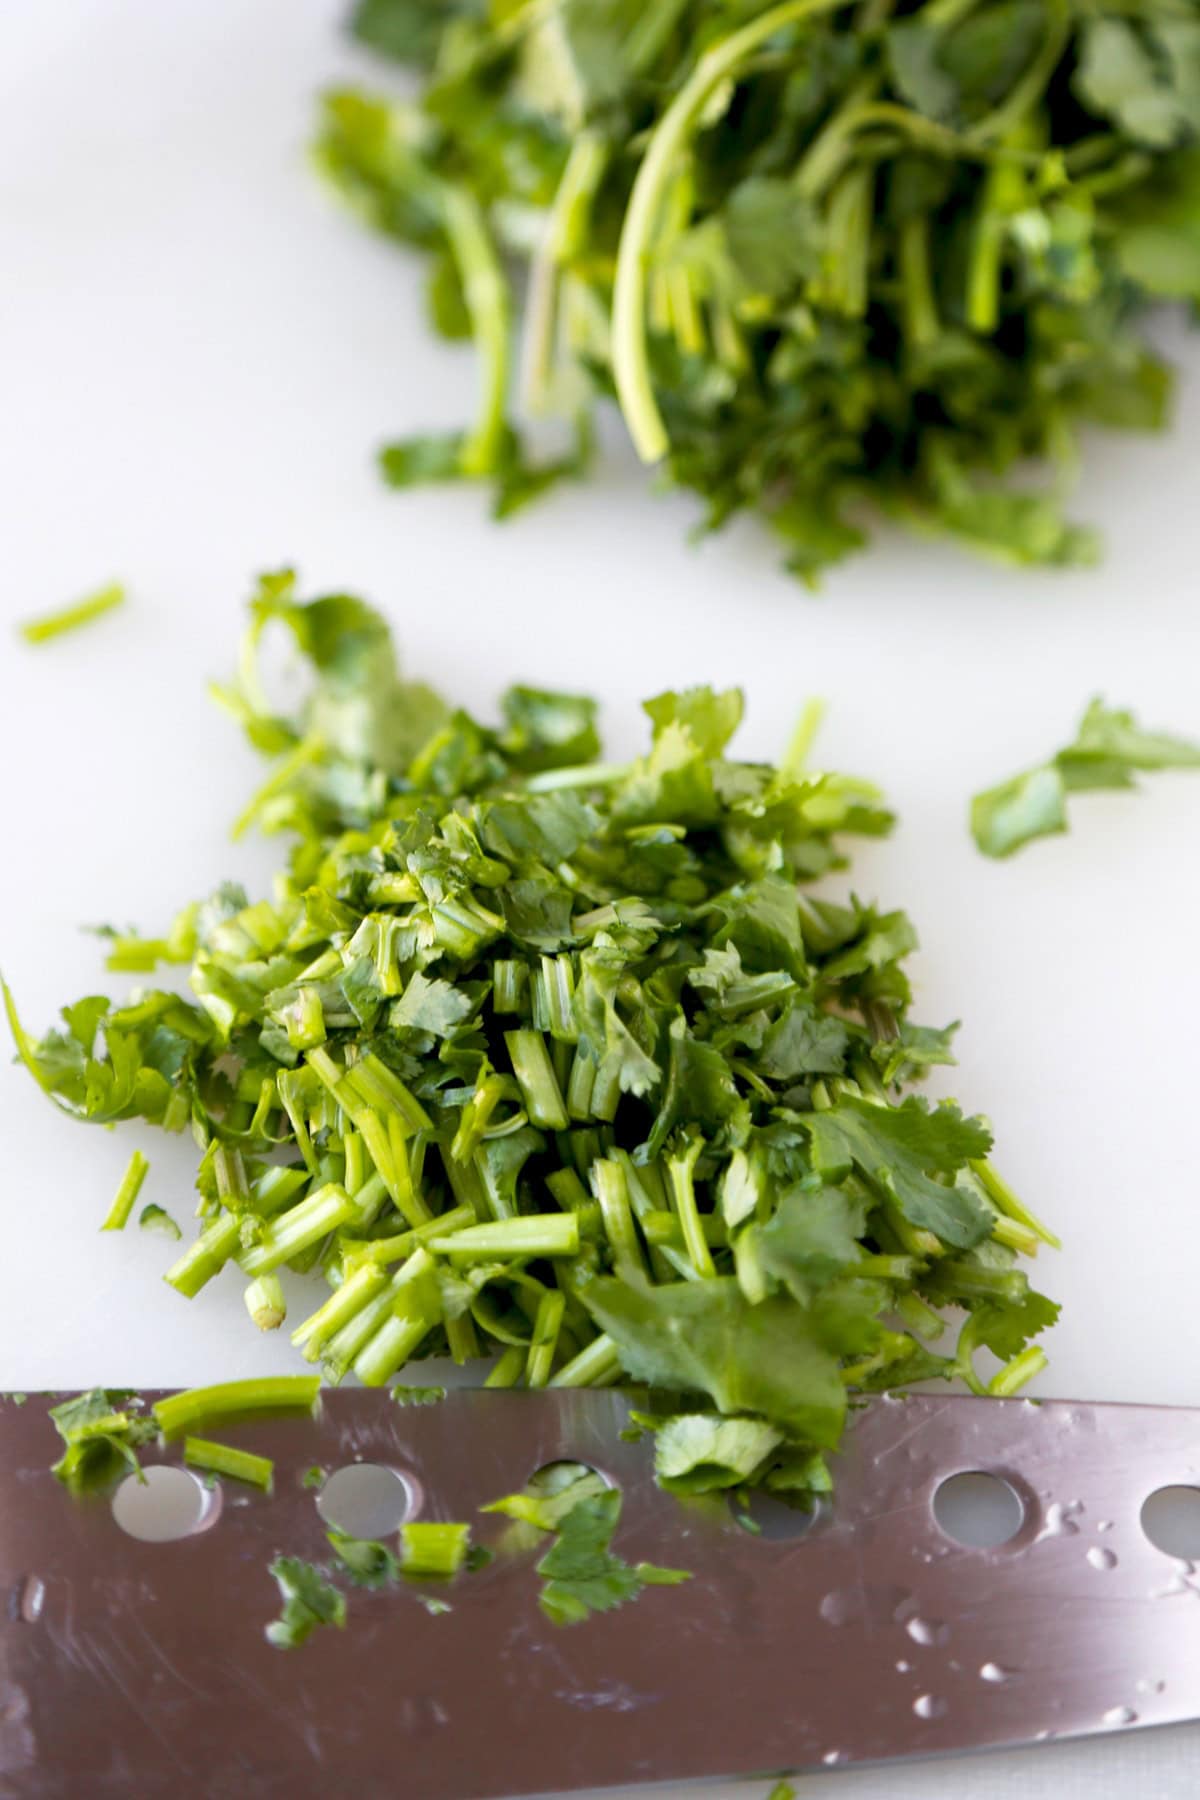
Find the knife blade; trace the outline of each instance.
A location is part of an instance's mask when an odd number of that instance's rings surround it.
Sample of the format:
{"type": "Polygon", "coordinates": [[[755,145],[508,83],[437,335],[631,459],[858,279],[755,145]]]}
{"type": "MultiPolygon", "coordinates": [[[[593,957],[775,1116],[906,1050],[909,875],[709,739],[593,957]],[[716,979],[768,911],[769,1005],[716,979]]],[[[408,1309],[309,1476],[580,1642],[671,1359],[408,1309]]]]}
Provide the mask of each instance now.
{"type": "MultiPolygon", "coordinates": [[[[1156,1490],[1200,1485],[1200,1411],[1142,1406],[885,1395],[859,1413],[836,1464],[836,1492],[798,1538],[749,1533],[721,1497],[682,1502],[654,1486],[652,1440],[623,1440],[631,1401],[617,1391],[528,1393],[459,1390],[434,1406],[400,1409],[375,1392],[326,1392],[316,1418],[277,1417],[226,1425],[220,1435],[275,1459],[275,1493],[214,1489],[200,1529],[175,1542],[145,1543],[118,1530],[107,1496],[70,1497],[49,1472],[59,1447],[42,1396],[0,1402],[0,1793],[15,1800],[198,1795],[401,1794],[413,1800],[490,1800],[659,1780],[768,1773],[982,1749],[1180,1721],[1200,1715],[1200,1579],[1192,1562],[1159,1550],[1143,1532],[1142,1505],[1156,1490]],[[443,1590],[450,1610],[431,1615],[409,1583],[380,1593],[350,1590],[347,1628],[319,1631],[297,1651],[274,1649],[263,1633],[279,1602],[267,1565],[277,1552],[327,1562],[326,1530],[304,1472],[372,1462],[402,1475],[414,1517],[472,1520],[478,1541],[499,1541],[508,1523],[476,1509],[559,1459],[585,1462],[624,1490],[618,1549],[625,1557],[689,1568],[694,1578],[573,1626],[554,1626],[538,1608],[537,1550],[501,1555],[443,1590]],[[1008,1542],[973,1549],[945,1533],[935,1506],[948,1478],[975,1470],[1000,1478],[1020,1520],[1008,1542]]],[[[146,1458],[179,1464],[178,1445],[146,1458]]]]}

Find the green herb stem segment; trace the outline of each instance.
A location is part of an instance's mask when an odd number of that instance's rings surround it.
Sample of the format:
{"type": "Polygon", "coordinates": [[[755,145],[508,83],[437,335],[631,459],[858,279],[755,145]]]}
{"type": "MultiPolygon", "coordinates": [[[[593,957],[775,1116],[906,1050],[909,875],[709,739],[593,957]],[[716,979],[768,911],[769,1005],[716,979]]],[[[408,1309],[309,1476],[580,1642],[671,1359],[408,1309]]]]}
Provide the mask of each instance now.
{"type": "Polygon", "coordinates": [[[712,95],[775,33],[806,18],[836,9],[844,0],[784,0],[701,54],[693,72],[672,100],[650,138],[633,184],[619,242],[612,308],[612,363],[618,397],[632,441],[643,461],[656,463],[665,456],[671,443],[655,397],[647,339],[647,275],[666,186],[677,170],[680,155],[712,95]]]}
{"type": "Polygon", "coordinates": [[[320,1380],[316,1375],[254,1378],[187,1390],[158,1401],[151,1410],[158,1427],[168,1441],[189,1434],[192,1427],[212,1421],[256,1414],[299,1411],[311,1414],[317,1405],[320,1380]]]}
{"type": "Polygon", "coordinates": [[[123,1230],[128,1222],[139,1195],[150,1165],[142,1151],[134,1150],[120,1185],[101,1227],[105,1231],[123,1230]]]}
{"type": "Polygon", "coordinates": [[[187,1435],[184,1441],[184,1461],[188,1466],[240,1481],[269,1493],[273,1489],[274,1465],[270,1459],[243,1449],[187,1435]]]}
{"type": "Polygon", "coordinates": [[[249,1317],[260,1331],[270,1331],[278,1329],[286,1318],[286,1300],[280,1278],[274,1274],[267,1274],[252,1281],[245,1289],[244,1302],[249,1317]]]}
{"type": "Polygon", "coordinates": [[[413,1579],[448,1578],[455,1575],[465,1564],[470,1546],[470,1524],[418,1521],[401,1525],[399,1532],[401,1571],[413,1579]]]}
{"type": "Polygon", "coordinates": [[[122,605],[127,597],[122,584],[112,583],[78,602],[56,611],[25,622],[19,626],[19,633],[27,644],[39,645],[94,622],[122,605]]]}

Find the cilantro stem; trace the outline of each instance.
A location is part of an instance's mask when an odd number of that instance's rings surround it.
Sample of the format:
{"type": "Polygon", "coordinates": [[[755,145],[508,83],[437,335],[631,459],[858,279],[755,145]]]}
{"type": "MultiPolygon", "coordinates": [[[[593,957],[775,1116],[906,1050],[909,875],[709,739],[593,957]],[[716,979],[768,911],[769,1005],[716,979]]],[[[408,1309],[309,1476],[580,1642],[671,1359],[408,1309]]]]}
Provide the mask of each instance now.
{"type": "Polygon", "coordinates": [[[325,744],[319,736],[313,735],[303,739],[287,754],[257,791],[231,828],[231,836],[236,842],[259,817],[270,801],[278,796],[303,769],[320,760],[325,754],[325,744]]]}
{"type": "Polygon", "coordinates": [[[151,1410],[164,1437],[169,1440],[188,1434],[192,1427],[210,1420],[235,1417],[250,1413],[289,1411],[314,1412],[320,1385],[319,1376],[290,1376],[246,1379],[187,1390],[170,1396],[156,1403],[151,1410]]]}
{"type": "Polygon", "coordinates": [[[654,394],[646,326],[646,296],[652,244],[661,207],[689,135],[711,96],[763,42],[787,25],[837,9],[845,0],[785,0],[707,49],[653,131],[633,185],[619,241],[612,311],[612,362],[618,398],[632,439],[642,461],[657,462],[668,452],[669,440],[654,394]]]}
{"type": "Polygon", "coordinates": [[[508,285],[495,250],[482,208],[465,185],[438,183],[443,220],[450,248],[458,270],[474,339],[480,358],[482,385],[479,414],[474,427],[462,444],[458,458],[463,473],[471,477],[493,473],[500,462],[507,432],[506,413],[509,373],[511,314],[508,285]]]}
{"type": "Polygon", "coordinates": [[[148,1161],[141,1151],[134,1150],[120,1185],[101,1227],[104,1231],[123,1230],[129,1219],[150,1166],[148,1161]]]}
{"type": "Polygon", "coordinates": [[[240,1259],[243,1270],[250,1276],[259,1276],[271,1272],[332,1231],[354,1214],[354,1202],[341,1186],[330,1183],[266,1225],[258,1242],[245,1252],[240,1259]]]}
{"type": "Polygon", "coordinates": [[[534,1029],[505,1032],[505,1043],[531,1124],[551,1130],[566,1130],[569,1125],[569,1118],[542,1034],[534,1029]]]}
{"type": "Polygon", "coordinates": [[[590,1387],[605,1385],[619,1376],[621,1365],[616,1345],[607,1334],[601,1333],[550,1378],[548,1385],[553,1388],[590,1387]]]}
{"type": "Polygon", "coordinates": [[[401,1525],[399,1533],[402,1571],[407,1575],[416,1578],[449,1578],[463,1566],[469,1548],[470,1528],[469,1524],[418,1521],[401,1525]]]}
{"type": "Polygon", "coordinates": [[[127,595],[122,584],[113,583],[78,602],[56,611],[22,623],[17,629],[27,644],[38,645],[93,622],[124,603],[127,595]]]}
{"type": "Polygon", "coordinates": [[[189,1466],[206,1470],[253,1485],[268,1493],[272,1491],[274,1467],[271,1459],[234,1447],[199,1438],[188,1436],[184,1442],[184,1461],[189,1466]]]}
{"type": "Polygon", "coordinates": [[[549,410],[554,340],[557,326],[560,269],[584,244],[592,201],[608,166],[610,152],[606,141],[593,129],[580,131],[569,151],[544,230],[541,245],[530,267],[526,304],[526,327],[522,349],[523,374],[522,385],[527,409],[536,414],[549,410]]]}
{"type": "Polygon", "coordinates": [[[406,1232],[383,1238],[343,1242],[343,1260],[348,1268],[370,1266],[379,1269],[405,1258],[416,1248],[434,1238],[444,1238],[476,1222],[476,1214],[470,1206],[455,1207],[406,1232]]]}
{"type": "Polygon", "coordinates": [[[989,1382],[987,1390],[990,1395],[1010,1398],[1047,1366],[1048,1359],[1044,1350],[1039,1346],[1030,1346],[1009,1361],[989,1382]]]}
{"type": "Polygon", "coordinates": [[[1002,1214],[1023,1224],[1052,1249],[1062,1250],[1061,1239],[1052,1231],[1021,1201],[987,1159],[972,1160],[969,1166],[982,1183],[993,1203],[1002,1214]]]}
{"type": "Polygon", "coordinates": [[[520,1380],[527,1364],[527,1351],[520,1345],[510,1345],[502,1352],[484,1384],[486,1388],[501,1389],[515,1387],[520,1380]]]}
{"type": "Polygon", "coordinates": [[[697,1205],[694,1187],[694,1168],[704,1146],[700,1138],[692,1138],[682,1153],[668,1155],[666,1162],[667,1172],[687,1254],[697,1274],[703,1278],[715,1277],[716,1271],[697,1205]]]}
{"type": "Polygon", "coordinates": [[[549,1381],[565,1309],[565,1294],[558,1289],[547,1289],[539,1301],[525,1368],[526,1385],[532,1389],[545,1387],[549,1381]]]}
{"type": "Polygon", "coordinates": [[[596,763],[542,771],[528,777],[524,783],[525,791],[532,793],[547,793],[577,787],[602,787],[615,785],[626,778],[633,766],[628,763],[596,763]]]}
{"type": "Polygon", "coordinates": [[[441,1319],[441,1306],[433,1260],[425,1247],[417,1249],[404,1266],[390,1281],[387,1296],[389,1312],[354,1360],[354,1372],[366,1386],[381,1386],[399,1370],[427,1334],[441,1319]]]}
{"type": "Polygon", "coordinates": [[[444,1237],[434,1236],[427,1245],[434,1254],[479,1261],[500,1257],[574,1256],[579,1252],[579,1214],[564,1212],[522,1215],[486,1223],[470,1225],[444,1237]]]}
{"type": "Polygon", "coordinates": [[[626,1280],[648,1279],[648,1272],[633,1217],[625,1174],[621,1164],[614,1159],[604,1158],[592,1163],[591,1176],[617,1272],[626,1280]]]}
{"type": "Polygon", "coordinates": [[[930,229],[927,214],[917,214],[905,220],[899,230],[899,270],[902,290],[905,333],[909,347],[915,349],[925,348],[937,341],[941,330],[934,291],[930,250],[930,229]]]}
{"type": "Polygon", "coordinates": [[[310,1341],[305,1351],[306,1360],[316,1360],[317,1353],[330,1379],[336,1383],[341,1380],[353,1365],[358,1355],[392,1314],[395,1276],[385,1283],[384,1287],[358,1306],[354,1313],[330,1336],[326,1338],[320,1349],[310,1341]]]}
{"type": "Polygon", "coordinates": [[[163,1279],[185,1298],[194,1298],[208,1281],[216,1275],[235,1252],[240,1244],[240,1227],[237,1216],[223,1211],[217,1219],[207,1226],[188,1248],[166,1272],[163,1279]]]}
{"type": "Polygon", "coordinates": [[[387,1285],[389,1279],[379,1267],[363,1266],[351,1273],[325,1302],[295,1328],[291,1335],[292,1345],[304,1349],[307,1360],[315,1360],[323,1345],[344,1326],[387,1285]]]}
{"type": "Polygon", "coordinates": [[[913,1291],[899,1295],[894,1303],[896,1313],[916,1336],[932,1342],[942,1336],[946,1328],[945,1320],[913,1291]]]}
{"type": "Polygon", "coordinates": [[[259,1330],[266,1331],[278,1329],[286,1317],[286,1302],[281,1282],[276,1274],[267,1274],[251,1282],[244,1292],[244,1303],[251,1320],[259,1330]]]}

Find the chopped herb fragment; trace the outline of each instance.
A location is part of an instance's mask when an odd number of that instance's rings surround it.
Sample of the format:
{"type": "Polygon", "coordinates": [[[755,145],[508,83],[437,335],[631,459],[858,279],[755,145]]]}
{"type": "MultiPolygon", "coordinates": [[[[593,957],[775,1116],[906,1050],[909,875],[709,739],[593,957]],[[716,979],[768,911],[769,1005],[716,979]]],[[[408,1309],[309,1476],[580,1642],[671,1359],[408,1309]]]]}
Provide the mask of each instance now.
{"type": "Polygon", "coordinates": [[[150,1166],[142,1152],[134,1150],[121,1183],[101,1227],[102,1230],[123,1230],[128,1222],[150,1166]]]}
{"type": "Polygon", "coordinates": [[[77,1494],[106,1485],[120,1473],[140,1473],[137,1450],[157,1435],[158,1428],[155,1419],[141,1412],[142,1400],[128,1392],[95,1388],[52,1407],[48,1413],[67,1449],[52,1470],[71,1492],[77,1494]]]}
{"type": "Polygon", "coordinates": [[[177,1223],[165,1209],[151,1202],[144,1207],[139,1215],[139,1227],[144,1230],[155,1230],[176,1241],[181,1240],[182,1232],[177,1223]]]}
{"type": "Polygon", "coordinates": [[[317,1626],[331,1625],[342,1629],[346,1621],[346,1604],[344,1596],[331,1584],[320,1569],[296,1557],[280,1556],[271,1563],[269,1571],[277,1583],[283,1604],[280,1616],[265,1627],[265,1636],[275,1647],[291,1649],[302,1645],[317,1626]]]}
{"type": "Polygon", "coordinates": [[[124,603],[126,596],[124,587],[119,584],[111,584],[85,599],[54,612],[26,622],[19,626],[20,635],[28,644],[37,645],[91,623],[124,603]]]}
{"type": "Polygon", "coordinates": [[[260,1377],[187,1390],[170,1396],[156,1403],[152,1410],[158,1427],[168,1440],[186,1434],[193,1425],[215,1419],[236,1417],[249,1414],[299,1410],[310,1413],[316,1408],[320,1383],[320,1377],[295,1376],[291,1377],[260,1377]]]}
{"type": "Polygon", "coordinates": [[[411,1578],[450,1577],[465,1565],[469,1550],[470,1524],[450,1524],[419,1521],[402,1525],[399,1530],[401,1571],[411,1578]]]}
{"type": "Polygon", "coordinates": [[[190,1436],[184,1439],[184,1462],[190,1466],[211,1471],[215,1474],[236,1479],[270,1492],[273,1486],[273,1464],[270,1459],[238,1448],[190,1436]]]}

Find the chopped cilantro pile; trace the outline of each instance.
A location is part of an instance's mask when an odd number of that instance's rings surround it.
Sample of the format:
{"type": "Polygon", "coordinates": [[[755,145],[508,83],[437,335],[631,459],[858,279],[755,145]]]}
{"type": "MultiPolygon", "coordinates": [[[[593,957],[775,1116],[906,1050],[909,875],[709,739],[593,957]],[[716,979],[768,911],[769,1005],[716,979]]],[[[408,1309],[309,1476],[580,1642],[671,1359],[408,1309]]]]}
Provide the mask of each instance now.
{"type": "Polygon", "coordinates": [[[615,396],[640,455],[700,497],[709,529],[749,508],[783,539],[788,566],[806,580],[864,542],[864,518],[880,512],[1020,564],[1064,564],[1093,558],[1095,535],[1064,517],[1063,494],[1081,425],[1158,428],[1169,414],[1171,377],[1143,328],[1151,305],[1200,299],[1200,23],[1193,0],[908,0],[854,7],[827,0],[583,0],[482,7],[477,0],[358,0],[352,26],[361,40],[418,71],[413,99],[343,89],[326,96],[317,147],[320,165],[367,223],[427,254],[429,319],[444,337],[472,339],[481,369],[478,414],[462,432],[405,439],[382,452],[383,474],[397,486],[452,477],[490,481],[502,516],[588,463],[596,400],[615,396]],[[537,461],[512,421],[549,414],[575,426],[574,449],[537,461]],[[1031,486],[1013,470],[1031,456],[1049,464],[1049,480],[1031,486]]]}
{"type": "MultiPolygon", "coordinates": [[[[191,997],[143,986],[116,1003],[94,995],[64,1008],[61,1027],[35,1042],[7,1002],[20,1057],[48,1096],[70,1116],[103,1124],[134,1118],[196,1139],[201,1227],[165,1277],[189,1299],[229,1265],[250,1279],[249,1312],[266,1329],[283,1318],[276,1270],[312,1271],[328,1290],[291,1339],[328,1380],[387,1384],[416,1359],[441,1355],[482,1367],[491,1386],[603,1385],[629,1378],[656,1391],[660,1476],[681,1491],[759,1482],[793,1493],[828,1485],[819,1454],[839,1443],[850,1394],[945,1375],[1009,1393],[1043,1363],[1033,1340],[1056,1315],[1016,1263],[1050,1238],[992,1169],[987,1123],[904,1092],[932,1064],[950,1062],[950,1033],[913,1023],[904,960],[917,941],[905,914],[814,891],[812,881],[842,866],[848,837],[886,831],[890,817],[866,782],[802,768],[796,745],[781,766],[736,761],[727,748],[743,712],[740,693],[695,689],[650,699],[651,744],[634,762],[603,763],[592,701],[515,686],[502,697],[500,723],[485,726],[399,675],[386,625],[363,602],[338,594],[302,604],[287,573],[262,581],[237,682],[220,696],[274,766],[245,815],[291,842],[271,898],[253,902],[229,884],[186,910],[163,938],[122,942],[118,963],[189,962],[191,997]],[[267,703],[258,643],[268,625],[283,626],[311,667],[312,687],[294,718],[267,703]],[[981,1350],[1001,1362],[991,1375],[974,1367],[981,1350]]],[[[252,1406],[315,1403],[316,1378],[222,1386],[161,1402],[155,1411],[168,1438],[252,1406]]],[[[88,1421],[90,1433],[119,1442],[124,1426],[88,1421]]]]}

